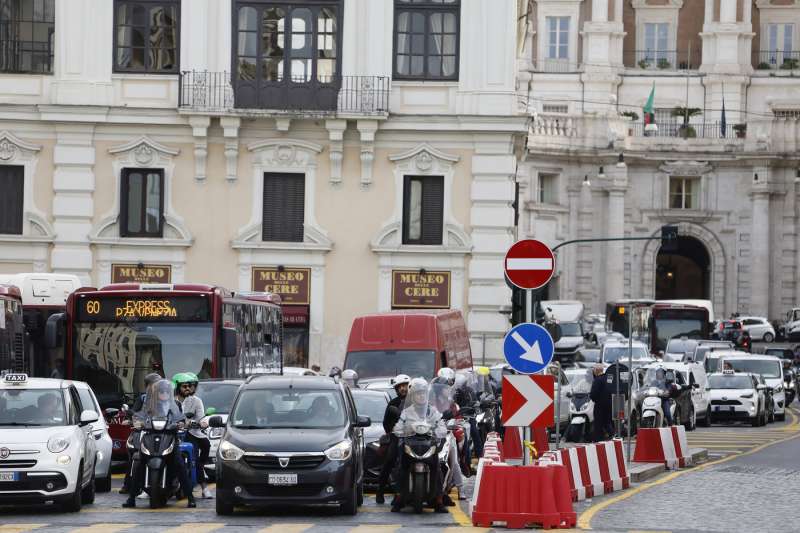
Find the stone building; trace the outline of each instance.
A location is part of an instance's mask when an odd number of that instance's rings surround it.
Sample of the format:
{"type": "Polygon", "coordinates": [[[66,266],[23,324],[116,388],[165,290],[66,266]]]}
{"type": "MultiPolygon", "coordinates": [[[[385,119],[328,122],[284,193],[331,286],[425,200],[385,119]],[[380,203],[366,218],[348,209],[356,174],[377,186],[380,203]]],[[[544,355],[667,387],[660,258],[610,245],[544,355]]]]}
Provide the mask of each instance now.
{"type": "Polygon", "coordinates": [[[793,0],[531,0],[523,46],[518,50],[519,90],[527,94],[532,123],[525,156],[518,171],[522,200],[521,234],[539,238],[553,245],[572,239],[659,236],[661,225],[678,224],[681,236],[677,253],[663,253],[658,240],[570,245],[559,250],[558,270],[548,296],[584,300],[594,311],[603,311],[607,302],[622,298],[700,298],[713,300],[717,316],[739,311],[777,318],[800,300],[797,272],[800,267],[800,157],[798,153],[798,118],[800,114],[800,2],[793,0]],[[652,91],[657,132],[645,127],[642,112],[652,91]]]}
{"type": "Polygon", "coordinates": [[[117,280],[214,283],[236,290],[273,290],[284,295],[288,364],[339,364],[352,319],[357,314],[410,306],[449,307],[464,310],[478,358],[484,348],[495,353],[508,323],[509,292],[502,277],[502,253],[514,241],[513,207],[516,164],[527,130],[516,89],[519,13],[525,2],[504,0],[0,0],[0,272],[53,271],[76,273],[85,283],[100,286],[117,280]]]}

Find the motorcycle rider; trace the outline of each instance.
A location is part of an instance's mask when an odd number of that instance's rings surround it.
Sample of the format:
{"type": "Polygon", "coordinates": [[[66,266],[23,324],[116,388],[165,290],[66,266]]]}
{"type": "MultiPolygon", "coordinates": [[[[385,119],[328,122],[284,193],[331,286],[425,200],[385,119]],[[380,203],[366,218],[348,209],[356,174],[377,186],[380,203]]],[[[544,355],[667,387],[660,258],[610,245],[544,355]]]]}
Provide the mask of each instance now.
{"type": "MultiPolygon", "coordinates": [[[[446,420],[454,418],[458,410],[458,406],[454,401],[452,395],[452,390],[455,380],[455,372],[449,368],[442,368],[439,372],[436,378],[432,380],[431,385],[434,389],[434,406],[442,414],[442,418],[446,420]]],[[[452,484],[456,487],[460,500],[463,486],[463,478],[460,467],[458,457],[458,451],[455,439],[452,439],[450,446],[450,450],[448,455],[449,467],[452,473],[452,484]]],[[[456,506],[455,502],[450,498],[449,494],[444,494],[443,499],[443,503],[447,506],[456,506]]]]}
{"type": "Polygon", "coordinates": [[[342,382],[346,384],[350,389],[354,389],[358,388],[358,375],[356,371],[351,369],[347,369],[341,372],[341,378],[342,382]]]}
{"type": "MultiPolygon", "coordinates": [[[[413,379],[409,385],[408,396],[409,400],[401,413],[400,418],[395,425],[393,432],[399,438],[413,434],[412,424],[421,420],[427,422],[433,429],[434,435],[440,439],[445,438],[447,431],[441,413],[428,401],[429,387],[427,381],[423,378],[419,377],[413,379]]],[[[439,478],[440,470],[438,466],[438,455],[433,455],[437,463],[436,467],[430,469],[431,484],[435,489],[433,502],[435,513],[447,513],[443,500],[441,482],[439,478]]],[[[402,483],[403,489],[392,505],[391,512],[399,512],[405,504],[408,488],[406,483],[402,483]]],[[[399,479],[404,480],[408,478],[408,472],[401,459],[399,479]]]]}
{"type": "MultiPolygon", "coordinates": [[[[460,410],[467,408],[472,409],[475,403],[475,399],[467,385],[467,377],[463,374],[457,374],[454,381],[454,402],[458,405],[460,410]]],[[[469,438],[465,438],[463,449],[464,458],[467,465],[471,464],[472,450],[471,448],[473,437],[477,432],[477,426],[474,421],[474,416],[469,418],[469,438]]],[[[471,472],[464,472],[465,475],[471,475],[471,472]]]]}
{"type": "MultiPolygon", "coordinates": [[[[140,426],[149,419],[155,417],[167,417],[176,422],[179,430],[185,426],[185,419],[174,399],[172,384],[168,380],[161,379],[148,387],[142,410],[134,414],[134,426],[140,426]]],[[[187,496],[187,508],[195,508],[196,504],[187,473],[179,453],[175,452],[171,454],[173,463],[170,467],[177,476],[183,493],[187,496]]],[[[123,507],[128,508],[136,507],[135,495],[140,493],[147,463],[141,457],[132,467],[131,490],[123,507]]]]}
{"type": "Polygon", "coordinates": [[[201,494],[203,499],[211,499],[213,496],[207,486],[204,466],[209,459],[210,443],[207,437],[203,434],[202,430],[208,427],[208,421],[204,420],[205,410],[202,399],[195,395],[198,382],[198,377],[192,372],[176,374],[173,378],[175,389],[176,399],[185,417],[191,413],[190,428],[187,433],[186,440],[192,444],[196,453],[196,478],[201,487],[201,494]]]}
{"type": "MultiPolygon", "coordinates": [[[[126,470],[125,476],[122,487],[119,492],[121,494],[129,494],[132,466],[132,459],[129,449],[128,451],[128,463],[129,467],[126,470]]],[[[163,378],[157,373],[153,372],[144,376],[144,385],[146,391],[149,386],[163,378]]],[[[133,405],[131,412],[136,413],[142,410],[146,393],[143,393],[137,397],[133,405]]],[[[122,423],[125,425],[131,425],[131,419],[127,419],[122,423]]]]}
{"type": "Polygon", "coordinates": [[[384,495],[385,488],[388,484],[391,472],[395,465],[397,458],[397,452],[398,440],[393,431],[395,425],[399,419],[404,406],[404,402],[407,395],[409,385],[411,378],[405,374],[400,374],[391,380],[391,384],[395,390],[397,396],[389,402],[385,411],[383,425],[386,435],[381,439],[389,442],[381,472],[379,476],[378,487],[376,495],[376,504],[382,504],[385,502],[384,495]]]}
{"type": "Polygon", "coordinates": [[[670,398],[674,384],[674,380],[669,379],[666,372],[662,367],[656,370],[656,377],[653,385],[661,390],[669,393],[667,397],[662,396],[661,401],[665,419],[668,426],[673,426],[673,421],[671,411],[671,398],[670,398]]]}

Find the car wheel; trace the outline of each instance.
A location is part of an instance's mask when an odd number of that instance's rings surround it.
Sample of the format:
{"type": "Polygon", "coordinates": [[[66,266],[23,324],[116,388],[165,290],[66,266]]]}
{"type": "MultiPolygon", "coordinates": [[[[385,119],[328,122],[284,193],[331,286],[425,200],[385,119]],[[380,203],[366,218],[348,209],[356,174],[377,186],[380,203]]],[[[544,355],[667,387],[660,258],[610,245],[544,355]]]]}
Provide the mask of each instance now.
{"type": "Polygon", "coordinates": [[[695,410],[693,406],[690,407],[689,416],[687,422],[685,425],[686,431],[693,431],[696,427],[696,414],[695,410]]]}
{"type": "Polygon", "coordinates": [[[774,335],[770,332],[766,332],[763,337],[763,341],[769,343],[773,342],[774,338],[774,335]]]}
{"type": "Polygon", "coordinates": [[[785,421],[786,416],[784,412],[783,414],[775,414],[774,416],[774,420],[781,421],[785,421]]]}
{"type": "Polygon", "coordinates": [[[362,506],[364,502],[364,487],[363,480],[358,484],[358,488],[357,493],[358,494],[357,501],[357,506],[362,506]]]}
{"type": "Polygon", "coordinates": [[[95,500],[96,490],[96,480],[95,475],[93,469],[91,481],[82,490],[82,503],[89,504],[93,504],[95,500]]]}
{"type": "Polygon", "coordinates": [[[218,493],[217,492],[216,499],[216,514],[220,516],[231,516],[234,512],[234,507],[233,503],[227,500],[218,493]]]}
{"type": "MultiPolygon", "coordinates": [[[[80,474],[74,491],[74,492],[65,499],[61,505],[61,507],[64,512],[78,512],[81,510],[82,502],[82,491],[80,478],[80,474]]],[[[83,463],[81,463],[78,468],[79,473],[83,473],[83,463]]]]}
{"type": "Polygon", "coordinates": [[[751,426],[754,427],[759,427],[761,424],[761,415],[755,415],[750,421],[751,426]]]}
{"type": "Polygon", "coordinates": [[[96,492],[105,493],[111,491],[112,485],[112,479],[110,473],[108,476],[101,478],[95,479],[95,488],[96,492]]]}
{"type": "Polygon", "coordinates": [[[707,405],[706,413],[701,422],[702,427],[710,427],[711,425],[711,407],[710,402],[708,406],[707,405]]]}
{"type": "Polygon", "coordinates": [[[354,483],[351,491],[349,491],[347,496],[344,502],[340,506],[340,513],[344,515],[348,515],[352,516],[357,514],[358,508],[357,496],[358,488],[357,484],[354,483]]]}

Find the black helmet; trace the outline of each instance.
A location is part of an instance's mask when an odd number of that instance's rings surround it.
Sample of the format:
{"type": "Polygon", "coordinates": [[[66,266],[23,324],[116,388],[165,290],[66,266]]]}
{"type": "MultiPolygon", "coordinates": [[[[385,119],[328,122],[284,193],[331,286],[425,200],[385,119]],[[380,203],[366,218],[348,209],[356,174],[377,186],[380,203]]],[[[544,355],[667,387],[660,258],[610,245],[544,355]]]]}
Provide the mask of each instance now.
{"type": "Polygon", "coordinates": [[[335,366],[330,369],[329,373],[329,377],[339,377],[342,375],[342,371],[339,367],[335,366]]]}
{"type": "Polygon", "coordinates": [[[150,373],[145,376],[144,379],[145,388],[146,388],[162,379],[160,375],[157,373],[150,373]]]}

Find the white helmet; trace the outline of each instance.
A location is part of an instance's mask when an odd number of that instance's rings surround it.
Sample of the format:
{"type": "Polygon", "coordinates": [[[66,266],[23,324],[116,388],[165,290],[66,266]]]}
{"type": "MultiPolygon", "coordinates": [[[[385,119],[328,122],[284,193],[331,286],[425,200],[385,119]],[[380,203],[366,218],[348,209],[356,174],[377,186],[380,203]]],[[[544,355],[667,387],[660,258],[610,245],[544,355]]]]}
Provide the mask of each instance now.
{"type": "Polygon", "coordinates": [[[358,379],[359,379],[358,375],[356,371],[351,369],[347,369],[342,372],[341,376],[341,380],[350,388],[357,388],[358,384],[358,379]]]}
{"type": "Polygon", "coordinates": [[[467,381],[467,377],[463,374],[456,374],[454,381],[454,385],[456,389],[460,389],[464,387],[466,385],[467,381]]]}
{"type": "Polygon", "coordinates": [[[408,395],[411,399],[412,404],[419,406],[426,404],[428,400],[428,383],[424,378],[418,377],[411,380],[409,387],[408,395]]]}
{"type": "Polygon", "coordinates": [[[405,374],[400,374],[390,380],[392,387],[396,389],[399,385],[404,384],[408,384],[411,382],[411,378],[405,374]]]}
{"type": "Polygon", "coordinates": [[[440,380],[445,382],[449,385],[453,385],[455,381],[455,372],[451,368],[447,367],[442,367],[437,374],[437,376],[440,380]]]}

